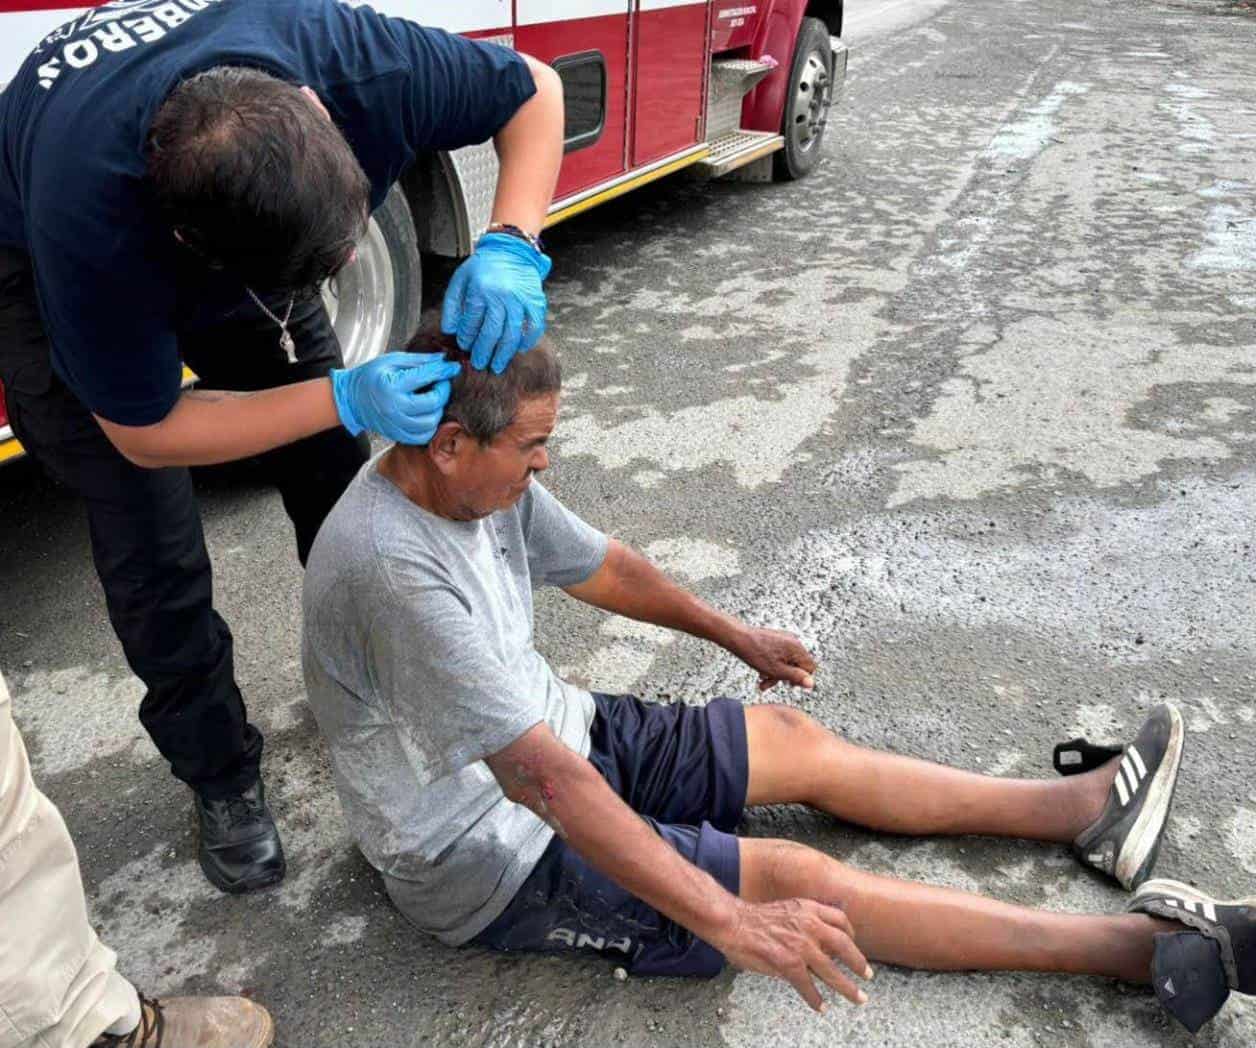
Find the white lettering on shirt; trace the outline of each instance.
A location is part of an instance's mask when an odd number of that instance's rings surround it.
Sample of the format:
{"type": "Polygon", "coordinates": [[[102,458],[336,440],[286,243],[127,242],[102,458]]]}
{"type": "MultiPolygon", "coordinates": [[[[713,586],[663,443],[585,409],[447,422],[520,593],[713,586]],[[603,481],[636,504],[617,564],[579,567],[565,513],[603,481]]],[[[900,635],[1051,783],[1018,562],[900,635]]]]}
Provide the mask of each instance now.
{"type": "Polygon", "coordinates": [[[190,18],[191,14],[176,3],[170,2],[153,10],[152,15],[169,28],[175,28],[190,18]]]}
{"type": "Polygon", "coordinates": [[[83,68],[94,62],[98,56],[99,51],[95,43],[89,38],[68,43],[63,50],[64,61],[74,68],[83,68]]]}
{"type": "Polygon", "coordinates": [[[39,80],[40,86],[46,89],[50,88],[55,80],[60,74],[61,70],[61,61],[55,58],[40,65],[38,69],[39,80]]]}
{"type": "Polygon", "coordinates": [[[114,0],[90,11],[80,19],[59,28],[43,39],[36,52],[53,51],[61,41],[74,34],[91,30],[90,34],[61,46],[59,56],[50,58],[38,67],[39,86],[49,90],[67,65],[75,69],[82,69],[95,63],[103,51],[109,53],[124,51],[143,43],[157,42],[218,0],[114,0]]]}
{"type": "Polygon", "coordinates": [[[125,20],[122,24],[130,29],[145,43],[155,42],[165,36],[166,30],[152,18],[148,16],[142,16],[138,18],[125,20]]]}
{"type": "Polygon", "coordinates": [[[108,24],[94,31],[92,35],[103,47],[107,52],[118,52],[136,46],[137,41],[127,33],[123,27],[117,24],[108,24]]]}

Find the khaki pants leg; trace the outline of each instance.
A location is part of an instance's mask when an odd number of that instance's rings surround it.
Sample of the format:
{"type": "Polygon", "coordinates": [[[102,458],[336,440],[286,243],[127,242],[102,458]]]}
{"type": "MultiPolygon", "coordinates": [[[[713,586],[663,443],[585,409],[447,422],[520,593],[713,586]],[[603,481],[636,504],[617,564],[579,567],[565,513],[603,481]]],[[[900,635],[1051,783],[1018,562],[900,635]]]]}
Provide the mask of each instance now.
{"type": "Polygon", "coordinates": [[[23,741],[13,721],[9,693],[0,676],[0,1048],[86,1048],[101,1032],[136,1009],[136,990],[115,971],[116,955],[102,944],[89,923],[76,852],[59,811],[34,785],[23,741]]]}

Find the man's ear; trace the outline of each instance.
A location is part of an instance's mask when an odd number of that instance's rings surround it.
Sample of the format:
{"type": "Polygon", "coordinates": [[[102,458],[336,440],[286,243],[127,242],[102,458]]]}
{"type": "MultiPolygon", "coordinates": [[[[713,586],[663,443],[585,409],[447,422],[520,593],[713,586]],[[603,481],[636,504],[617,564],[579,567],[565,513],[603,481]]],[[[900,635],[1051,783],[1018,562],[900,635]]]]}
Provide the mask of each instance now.
{"type": "Polygon", "coordinates": [[[446,420],[439,425],[433,437],[427,446],[429,456],[437,469],[446,474],[453,471],[467,451],[469,443],[474,441],[458,421],[446,420]]]}

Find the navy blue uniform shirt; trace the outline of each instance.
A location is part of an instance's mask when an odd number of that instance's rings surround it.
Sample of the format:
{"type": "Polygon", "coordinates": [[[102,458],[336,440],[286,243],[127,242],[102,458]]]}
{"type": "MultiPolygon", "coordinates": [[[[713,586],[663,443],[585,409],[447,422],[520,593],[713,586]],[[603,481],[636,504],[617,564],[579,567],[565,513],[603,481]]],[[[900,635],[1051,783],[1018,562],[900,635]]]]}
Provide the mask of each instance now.
{"type": "Polygon", "coordinates": [[[372,185],[372,208],[382,202],[390,186],[421,151],[450,149],[490,139],[536,90],[523,59],[507,48],[475,42],[334,0],[114,0],[65,25],[41,42],[0,97],[0,242],[29,252],[56,372],[92,412],[123,425],[148,425],[163,419],[177,401],[182,380],[177,332],[203,316],[205,299],[243,298],[244,287],[188,264],[151,202],[145,180],[147,132],[157,109],[182,78],[223,64],[254,67],[315,90],[350,143],[372,185]]]}

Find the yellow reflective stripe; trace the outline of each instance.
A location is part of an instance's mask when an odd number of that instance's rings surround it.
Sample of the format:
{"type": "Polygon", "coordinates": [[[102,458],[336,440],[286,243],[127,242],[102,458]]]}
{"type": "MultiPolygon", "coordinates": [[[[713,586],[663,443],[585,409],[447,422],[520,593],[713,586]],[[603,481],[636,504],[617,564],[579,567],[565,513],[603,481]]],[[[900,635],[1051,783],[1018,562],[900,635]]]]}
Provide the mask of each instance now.
{"type": "MultiPolygon", "coordinates": [[[[15,459],[24,455],[25,451],[20,442],[15,438],[11,438],[0,443],[0,463],[15,459]]],[[[185,366],[182,375],[182,381],[185,386],[197,381],[197,377],[193,371],[185,366]]]]}
{"type": "Polygon", "coordinates": [[[710,149],[701,149],[692,153],[635,177],[612,185],[604,190],[552,213],[546,218],[545,227],[547,228],[648,183],[663,177],[706,158],[710,149]]]}

